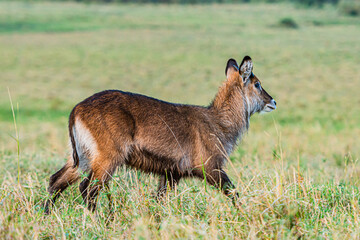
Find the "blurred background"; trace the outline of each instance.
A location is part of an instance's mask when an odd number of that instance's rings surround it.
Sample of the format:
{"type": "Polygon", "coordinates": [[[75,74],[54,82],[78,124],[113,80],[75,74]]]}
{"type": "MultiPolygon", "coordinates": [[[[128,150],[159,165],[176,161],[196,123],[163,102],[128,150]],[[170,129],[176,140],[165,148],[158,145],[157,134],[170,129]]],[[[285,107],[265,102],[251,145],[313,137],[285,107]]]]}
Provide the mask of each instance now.
{"type": "MultiPolygon", "coordinates": [[[[263,131],[273,133],[277,123],[285,144],[294,152],[305,152],[313,157],[330,158],[346,154],[359,155],[358,135],[360,122],[359,106],[360,54],[360,33],[359,0],[327,0],[267,1],[235,1],[230,4],[219,4],[226,1],[189,1],[121,1],[114,3],[95,1],[74,2],[68,1],[22,1],[0,1],[0,60],[1,76],[0,113],[0,146],[4,152],[13,152],[17,146],[11,138],[14,134],[12,113],[7,88],[9,88],[15,108],[23,153],[52,152],[63,155],[67,148],[67,118],[74,105],[91,94],[106,89],[118,89],[135,92],[174,102],[207,105],[212,99],[225,77],[224,70],[227,59],[234,58],[241,62],[244,55],[250,55],[254,60],[254,71],[270,94],[277,100],[280,109],[270,114],[253,118],[248,141],[243,144],[267,138],[263,144],[252,144],[256,148],[262,149],[272,147],[267,141],[277,141],[276,137],[268,137],[263,131]],[[193,4],[168,4],[164,3],[197,3],[193,4]]],[[[249,145],[243,151],[249,152],[249,145]]]]}
{"type": "Polygon", "coordinates": [[[0,163],[1,181],[7,181],[17,174],[17,139],[8,89],[14,106],[20,151],[20,170],[24,179],[35,178],[42,195],[46,197],[46,186],[49,175],[62,166],[68,153],[67,120],[71,109],[80,101],[96,92],[107,89],[119,89],[143,94],[171,102],[208,105],[225,79],[225,64],[229,58],[235,58],[239,63],[245,55],[250,55],[254,62],[254,73],[262,82],[263,87],[277,100],[278,109],[270,114],[252,116],[249,132],[231,157],[233,164],[232,176],[240,174],[245,182],[256,175],[271,174],[275,168],[285,172],[297,169],[315,184],[347,184],[358,187],[360,168],[358,162],[360,151],[360,43],[360,0],[253,0],[235,1],[177,0],[51,1],[19,1],[0,1],[0,163]]]}

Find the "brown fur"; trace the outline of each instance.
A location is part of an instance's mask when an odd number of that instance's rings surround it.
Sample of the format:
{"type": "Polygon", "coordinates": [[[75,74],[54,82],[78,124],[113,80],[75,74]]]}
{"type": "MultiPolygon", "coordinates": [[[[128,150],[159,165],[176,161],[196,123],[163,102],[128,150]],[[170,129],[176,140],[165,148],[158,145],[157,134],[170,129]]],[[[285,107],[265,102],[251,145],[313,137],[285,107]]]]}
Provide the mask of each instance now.
{"type": "MultiPolygon", "coordinates": [[[[207,182],[222,189],[226,195],[230,195],[230,190],[234,187],[223,169],[226,158],[232,151],[237,141],[248,128],[251,114],[261,111],[272,99],[264,90],[260,92],[255,89],[254,84],[259,81],[255,76],[249,76],[249,69],[245,69],[250,58],[244,58],[238,72],[235,60],[229,60],[226,70],[227,79],[220,88],[212,103],[207,107],[169,103],[142,95],[114,90],[109,90],[97,93],[76,105],[71,113],[69,123],[70,138],[73,150],[73,155],[64,167],[50,178],[49,192],[54,198],[68,186],[76,181],[79,177],[76,168],[87,160],[90,166],[87,171],[89,175],[80,185],[80,190],[90,209],[96,209],[96,197],[102,186],[107,184],[117,167],[121,165],[126,165],[146,172],[160,175],[158,196],[165,194],[168,183],[171,189],[182,177],[193,177],[204,178],[204,169],[207,182]],[[80,156],[76,143],[80,141],[79,136],[73,136],[74,126],[81,123],[89,131],[97,147],[96,154],[91,153],[95,149],[88,149],[80,156]],[[94,184],[90,183],[94,179],[98,181],[94,184]],[[247,100],[251,100],[251,109],[247,100]]],[[[48,211],[49,201],[46,210],[48,211]]]]}

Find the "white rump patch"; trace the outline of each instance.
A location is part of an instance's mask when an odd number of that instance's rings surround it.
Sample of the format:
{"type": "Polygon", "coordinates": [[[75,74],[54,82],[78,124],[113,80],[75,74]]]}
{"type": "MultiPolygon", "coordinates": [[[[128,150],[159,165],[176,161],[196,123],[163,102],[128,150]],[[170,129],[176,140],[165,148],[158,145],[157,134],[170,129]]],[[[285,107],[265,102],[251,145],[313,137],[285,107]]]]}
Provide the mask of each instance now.
{"type": "Polygon", "coordinates": [[[95,158],[98,154],[98,147],[95,140],[89,130],[80,119],[81,118],[75,118],[75,123],[72,129],[76,145],[76,150],[79,157],[79,167],[82,171],[86,171],[90,170],[90,164],[91,160],[95,158]]]}

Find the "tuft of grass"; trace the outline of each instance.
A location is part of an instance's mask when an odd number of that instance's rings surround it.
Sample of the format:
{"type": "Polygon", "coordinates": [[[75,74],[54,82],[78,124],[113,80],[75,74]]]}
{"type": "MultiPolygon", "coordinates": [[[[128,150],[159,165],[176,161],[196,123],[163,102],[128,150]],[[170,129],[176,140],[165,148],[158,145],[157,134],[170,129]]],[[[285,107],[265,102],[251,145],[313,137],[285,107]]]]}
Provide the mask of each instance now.
{"type": "Polygon", "coordinates": [[[317,20],[313,20],[312,23],[314,26],[322,26],[325,24],[322,22],[317,20]]]}
{"type": "Polygon", "coordinates": [[[356,16],[360,16],[360,2],[356,0],[341,0],[338,6],[339,10],[341,13],[346,15],[355,17],[356,16]]]}
{"type": "MultiPolygon", "coordinates": [[[[10,92],[10,90],[8,87],[8,94],[10,102],[12,114],[14,126],[15,133],[16,135],[12,138],[16,141],[17,151],[17,180],[19,186],[20,184],[20,173],[21,175],[20,166],[20,149],[19,134],[17,126],[17,122],[16,117],[12,100],[10,92]]],[[[19,106],[17,104],[17,110],[19,110],[19,106]]]]}
{"type": "Polygon", "coordinates": [[[283,28],[297,29],[299,27],[295,20],[289,17],[285,17],[287,18],[282,18],[279,22],[279,26],[283,28]]]}

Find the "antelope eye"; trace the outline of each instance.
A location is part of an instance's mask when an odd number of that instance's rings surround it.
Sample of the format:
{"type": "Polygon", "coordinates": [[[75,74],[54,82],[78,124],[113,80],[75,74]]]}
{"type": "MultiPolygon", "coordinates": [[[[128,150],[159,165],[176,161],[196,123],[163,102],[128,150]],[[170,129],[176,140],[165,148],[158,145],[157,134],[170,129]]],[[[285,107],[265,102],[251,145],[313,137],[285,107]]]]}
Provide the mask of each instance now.
{"type": "Polygon", "coordinates": [[[255,86],[257,89],[260,89],[260,84],[261,83],[257,82],[256,81],[255,86]]]}

